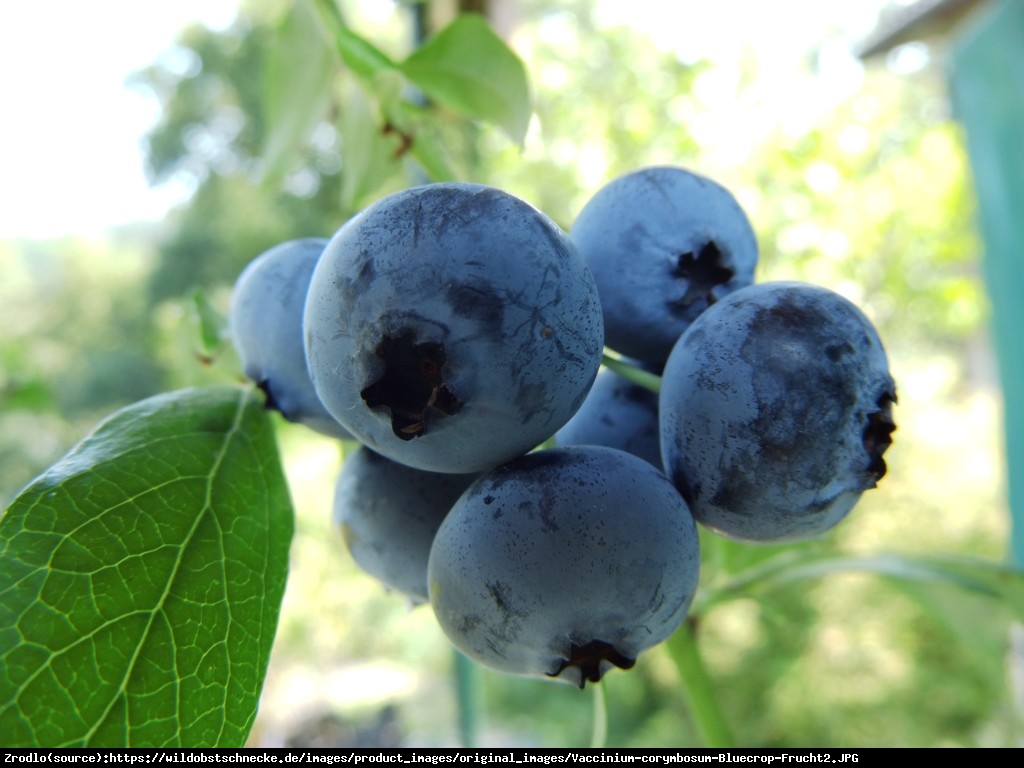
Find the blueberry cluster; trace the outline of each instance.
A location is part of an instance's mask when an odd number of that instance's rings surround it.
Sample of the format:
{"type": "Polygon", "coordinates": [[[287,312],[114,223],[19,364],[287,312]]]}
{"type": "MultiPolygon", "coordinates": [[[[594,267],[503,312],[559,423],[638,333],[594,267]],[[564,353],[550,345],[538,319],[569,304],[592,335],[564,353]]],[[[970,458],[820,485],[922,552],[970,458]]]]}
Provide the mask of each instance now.
{"type": "Polygon", "coordinates": [[[751,542],[789,541],[819,534],[836,524],[886,471],[882,456],[891,441],[895,389],[874,327],[854,305],[828,289],[796,282],[754,283],[757,241],[743,211],[726,188],[680,167],[650,167],[616,178],[590,199],[567,234],[536,208],[499,189],[465,182],[418,186],[384,198],[350,219],[330,240],[306,239],[281,244],[253,260],[236,282],[230,313],[232,337],[247,374],[265,391],[269,406],[328,435],[358,440],[337,478],[333,516],[356,563],[387,586],[431,608],[456,648],[486,666],[511,673],[563,679],[582,687],[613,667],[630,668],[640,652],[666,639],[684,620],[697,588],[700,565],[697,522],[720,535],[751,542]],[[660,394],[600,367],[607,354],[660,385],[660,394]]]}

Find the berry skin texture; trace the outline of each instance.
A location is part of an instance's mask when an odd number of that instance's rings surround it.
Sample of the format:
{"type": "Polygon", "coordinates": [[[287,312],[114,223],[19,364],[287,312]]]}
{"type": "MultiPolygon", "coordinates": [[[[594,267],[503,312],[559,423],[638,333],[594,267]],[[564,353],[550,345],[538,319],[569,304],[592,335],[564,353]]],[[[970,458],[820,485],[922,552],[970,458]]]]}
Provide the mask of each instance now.
{"type": "Polygon", "coordinates": [[[597,446],[571,446],[530,453],[483,475],[461,496],[437,532],[428,563],[429,592],[434,612],[444,632],[460,651],[487,667],[513,674],[559,678],[583,688],[587,681],[596,682],[612,667],[630,668],[641,651],[663,641],[681,624],[691,603],[699,578],[698,531],[686,504],[665,476],[645,461],[623,451],[597,446]]]}
{"type": "Polygon", "coordinates": [[[660,433],[658,413],[658,394],[628,380],[607,368],[600,370],[588,396],[578,411],[555,435],[556,445],[599,445],[620,449],[644,459],[660,470],[662,466],[660,451],[660,433]]]}
{"type": "Polygon", "coordinates": [[[607,345],[624,355],[651,363],[664,363],[678,337],[705,308],[733,291],[752,283],[759,254],[755,234],[744,212],[728,189],[707,178],[676,166],[651,166],[622,175],[601,188],[582,208],[569,233],[595,275],[603,307],[607,345]]]}
{"type": "Polygon", "coordinates": [[[344,439],[352,437],[328,412],[319,400],[307,370],[302,331],[302,322],[307,291],[315,266],[328,241],[321,238],[303,238],[282,243],[262,253],[247,265],[235,282],[229,310],[230,335],[246,376],[255,382],[266,394],[268,407],[279,411],[287,420],[303,424],[325,435],[344,439]]]}
{"type": "Polygon", "coordinates": [[[895,428],[890,410],[897,397],[883,346],[872,324],[854,304],[826,288],[795,282],[762,283],[737,291],[705,311],[680,338],[666,365],[660,398],[661,444],[666,472],[688,502],[698,522],[724,536],[747,542],[788,542],[814,537],[832,528],[848,514],[865,490],[875,487],[887,469],[883,457],[895,428]]]}
{"type": "Polygon", "coordinates": [[[580,406],[596,376],[603,347],[603,327],[597,290],[589,270],[567,236],[543,213],[508,193],[478,184],[442,183],[410,188],[378,201],[345,224],[328,244],[312,278],[304,322],[307,355],[314,384],[327,409],[361,442],[393,460],[426,471],[464,473],[483,471],[524,453],[553,435],[580,406]]]}
{"type": "Polygon", "coordinates": [[[477,476],[426,472],[402,465],[374,453],[364,446],[360,446],[347,456],[336,482],[333,509],[333,523],[340,528],[347,548],[359,567],[389,588],[407,596],[414,605],[428,601],[427,581],[427,563],[432,542],[438,528],[455,501],[477,476]]]}

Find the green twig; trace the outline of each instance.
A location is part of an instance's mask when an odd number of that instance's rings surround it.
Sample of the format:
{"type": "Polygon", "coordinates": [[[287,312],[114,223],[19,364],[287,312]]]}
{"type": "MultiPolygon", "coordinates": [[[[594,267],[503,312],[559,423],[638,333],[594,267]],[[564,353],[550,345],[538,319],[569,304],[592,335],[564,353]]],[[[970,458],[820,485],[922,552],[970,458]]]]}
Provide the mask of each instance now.
{"type": "Polygon", "coordinates": [[[661,383],[661,377],[648,371],[642,369],[620,358],[611,355],[606,352],[602,354],[602,364],[617,374],[638,385],[656,393],[660,393],[661,383]]]}
{"type": "Polygon", "coordinates": [[[686,699],[704,747],[711,748],[734,748],[736,744],[728,724],[716,698],[713,684],[699,652],[693,625],[688,619],[667,641],[667,649],[678,670],[686,699]]]}
{"type": "Polygon", "coordinates": [[[479,667],[472,661],[457,651],[453,651],[454,657],[454,672],[458,713],[458,726],[460,739],[462,746],[473,748],[478,747],[478,739],[483,710],[482,692],[479,667]]]}
{"type": "Polygon", "coordinates": [[[605,747],[607,736],[607,705],[605,693],[605,686],[600,683],[596,683],[592,686],[593,694],[593,727],[590,748],[595,749],[601,749],[605,747]]]}

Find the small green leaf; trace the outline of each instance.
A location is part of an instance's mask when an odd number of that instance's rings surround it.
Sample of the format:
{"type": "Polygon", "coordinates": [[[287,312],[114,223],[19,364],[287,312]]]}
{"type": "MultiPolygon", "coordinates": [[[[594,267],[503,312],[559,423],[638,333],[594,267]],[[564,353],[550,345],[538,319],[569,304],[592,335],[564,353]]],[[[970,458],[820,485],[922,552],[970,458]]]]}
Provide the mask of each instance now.
{"type": "Polygon", "coordinates": [[[372,80],[386,71],[395,69],[395,63],[385,54],[364,38],[358,35],[346,26],[336,29],[335,40],[338,52],[346,66],[357,75],[367,80],[372,80]]]}
{"type": "Polygon", "coordinates": [[[442,144],[433,137],[422,134],[417,135],[416,139],[411,146],[410,151],[411,156],[417,161],[431,182],[446,182],[457,181],[458,177],[449,161],[442,144]]]}
{"type": "Polygon", "coordinates": [[[415,160],[431,182],[449,182],[458,180],[458,175],[452,163],[443,139],[438,133],[435,126],[426,120],[418,122],[414,129],[415,133],[409,149],[409,155],[415,160]]]}
{"type": "Polygon", "coordinates": [[[388,56],[364,38],[355,33],[346,25],[334,0],[313,0],[319,14],[320,21],[334,41],[336,50],[345,66],[359,77],[371,82],[383,72],[395,69],[396,65],[388,56]]]}
{"type": "Polygon", "coordinates": [[[241,747],[252,725],[271,650],[286,579],[293,513],[270,422],[260,399],[250,390],[232,386],[177,391],[151,398],[116,412],[49,470],[23,490],[0,519],[0,731],[7,746],[241,747]]]}
{"type": "Polygon", "coordinates": [[[399,155],[404,141],[395,128],[382,119],[376,105],[369,100],[358,86],[353,86],[349,88],[345,99],[339,127],[341,136],[342,172],[342,208],[346,211],[354,212],[360,209],[365,201],[403,169],[399,155]]]}
{"type": "Polygon", "coordinates": [[[9,376],[0,390],[0,401],[3,405],[3,409],[11,411],[19,410],[43,412],[56,408],[55,401],[49,382],[37,377],[20,373],[9,376]]]}
{"type": "Polygon", "coordinates": [[[212,304],[206,293],[201,290],[195,290],[192,295],[192,307],[198,328],[199,338],[199,354],[205,358],[213,358],[226,341],[228,320],[222,312],[212,304]]]}
{"type": "Polygon", "coordinates": [[[459,16],[401,63],[401,69],[409,79],[436,103],[469,117],[493,123],[501,127],[520,146],[524,141],[532,111],[527,74],[522,61],[493,30],[483,17],[476,14],[464,14],[459,16]]]}
{"type": "Polygon", "coordinates": [[[333,47],[322,31],[316,16],[305,0],[297,0],[276,31],[264,77],[264,117],[267,128],[262,152],[263,178],[266,183],[276,182],[285,174],[299,144],[308,137],[326,111],[333,84],[333,76],[337,62],[333,47]]]}

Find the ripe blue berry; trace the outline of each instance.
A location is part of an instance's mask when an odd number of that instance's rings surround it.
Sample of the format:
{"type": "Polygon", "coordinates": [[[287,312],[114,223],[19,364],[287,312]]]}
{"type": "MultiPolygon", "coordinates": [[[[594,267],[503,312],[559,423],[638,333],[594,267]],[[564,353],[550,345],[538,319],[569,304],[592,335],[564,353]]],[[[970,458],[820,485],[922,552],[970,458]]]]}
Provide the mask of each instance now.
{"type": "Polygon", "coordinates": [[[602,369],[582,406],[572,418],[556,433],[555,440],[558,445],[601,445],[626,451],[647,461],[657,468],[662,470],[658,409],[658,394],[630,381],[609,369],[602,369]]]}
{"type": "Polygon", "coordinates": [[[304,322],[307,355],[315,388],[328,410],[363,443],[391,459],[427,471],[463,473],[482,471],[526,452],[555,433],[580,406],[596,375],[604,343],[600,305],[592,275],[567,236],[544,214],[508,193],[478,184],[445,183],[411,188],[378,201],[342,227],[326,248],[312,279],[304,322]]]}
{"type": "Polygon", "coordinates": [[[699,548],[696,526],[686,504],[667,478],[643,459],[615,449],[593,446],[571,446],[531,453],[480,476],[457,501],[436,534],[428,563],[429,598],[442,629],[458,649],[485,666],[514,674],[556,677],[583,687],[587,681],[597,682],[610,667],[631,668],[640,652],[666,639],[683,621],[698,584],[699,548]]]}
{"type": "Polygon", "coordinates": [[[415,603],[427,602],[427,562],[435,533],[455,501],[477,476],[426,472],[402,465],[376,454],[364,446],[360,446],[347,456],[336,483],[332,520],[341,530],[347,548],[359,567],[389,588],[406,595],[415,603]]]}
{"type": "Polygon", "coordinates": [[[728,190],[707,178],[678,167],[656,166],[633,171],[617,178],[599,190],[581,210],[569,233],[593,272],[601,297],[608,346],[623,354],[652,363],[664,363],[678,337],[703,310],[732,291],[752,283],[758,256],[756,237],[743,210],[728,190]]]}
{"type": "Polygon", "coordinates": [[[795,282],[756,284],[733,293],[704,312],[680,338],[665,367],[660,399],[661,445],[666,471],[688,502],[698,522],[725,536],[752,542],[783,542],[813,537],[833,527],[849,513],[864,491],[874,487],[887,470],[883,457],[895,428],[890,410],[897,397],[884,350],[873,325],[855,305],[829,289],[795,282]]]}
{"type": "Polygon", "coordinates": [[[229,327],[233,344],[243,366],[244,373],[266,393],[268,407],[279,410],[288,421],[302,423],[328,436],[346,438],[352,437],[324,407],[317,396],[307,369],[302,330],[302,324],[306,295],[314,269],[328,240],[319,238],[304,238],[280,244],[257,256],[240,274],[234,285],[229,313],[229,327]]]}

